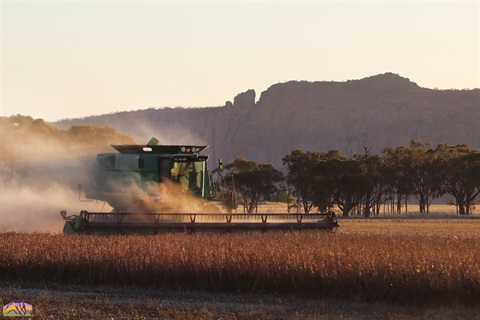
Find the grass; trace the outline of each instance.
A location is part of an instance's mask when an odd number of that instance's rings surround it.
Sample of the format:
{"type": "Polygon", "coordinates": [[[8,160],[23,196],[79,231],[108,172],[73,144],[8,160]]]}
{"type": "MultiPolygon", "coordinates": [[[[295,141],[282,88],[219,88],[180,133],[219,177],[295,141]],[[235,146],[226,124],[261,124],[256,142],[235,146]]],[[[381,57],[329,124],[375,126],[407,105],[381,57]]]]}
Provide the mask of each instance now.
{"type": "Polygon", "coordinates": [[[127,287],[162,288],[224,292],[270,293],[366,302],[379,301],[413,305],[474,306],[480,295],[480,224],[478,220],[391,221],[379,220],[341,220],[341,229],[337,233],[321,232],[282,232],[222,234],[170,234],[151,236],[75,236],[9,233],[0,235],[0,279],[11,281],[39,281],[71,284],[116,285],[127,287]]]}

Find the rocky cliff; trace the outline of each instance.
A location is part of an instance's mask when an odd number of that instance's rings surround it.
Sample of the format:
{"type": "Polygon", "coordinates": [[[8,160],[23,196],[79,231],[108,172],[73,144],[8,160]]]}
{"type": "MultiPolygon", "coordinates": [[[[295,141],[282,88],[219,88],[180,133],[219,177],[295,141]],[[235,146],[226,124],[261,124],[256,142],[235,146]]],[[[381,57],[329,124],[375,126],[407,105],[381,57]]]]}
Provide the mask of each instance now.
{"type": "Polygon", "coordinates": [[[255,103],[256,95],[255,90],[248,90],[236,96],[232,102],[228,102],[222,107],[196,108],[177,108],[151,109],[59,121],[54,124],[64,129],[76,124],[86,124],[110,126],[121,132],[133,135],[138,141],[147,141],[153,135],[166,144],[185,144],[200,143],[210,145],[209,154],[213,159],[223,157],[225,164],[240,156],[260,162],[269,162],[280,169],[283,157],[295,149],[326,151],[337,148],[347,156],[364,152],[364,147],[372,148],[372,152],[379,153],[384,147],[406,145],[413,139],[436,144],[442,143],[457,144],[464,143],[480,150],[480,89],[468,90],[435,90],[423,88],[407,79],[391,72],[362,79],[343,82],[319,82],[293,81],[273,85],[261,94],[259,100],[255,103]]]}

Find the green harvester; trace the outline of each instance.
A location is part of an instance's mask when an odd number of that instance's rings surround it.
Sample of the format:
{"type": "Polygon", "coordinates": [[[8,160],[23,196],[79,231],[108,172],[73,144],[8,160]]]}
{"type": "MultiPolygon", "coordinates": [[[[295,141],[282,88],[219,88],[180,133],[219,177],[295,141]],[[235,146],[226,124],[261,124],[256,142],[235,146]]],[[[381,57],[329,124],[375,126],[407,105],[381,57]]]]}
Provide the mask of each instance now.
{"type": "Polygon", "coordinates": [[[91,212],[83,210],[77,215],[68,216],[66,210],[59,212],[65,221],[64,234],[86,233],[91,234],[155,234],[161,232],[228,232],[238,230],[268,230],[321,229],[334,230],[338,224],[334,213],[302,214],[275,213],[249,214],[236,213],[237,203],[233,174],[224,172],[221,159],[217,168],[213,170],[208,171],[208,156],[201,154],[208,146],[186,145],[159,145],[157,138],[152,138],[146,145],[111,145],[118,152],[98,154],[93,165],[91,178],[85,187],[79,185],[80,201],[100,200],[109,204],[112,210],[108,212],[91,212]]]}

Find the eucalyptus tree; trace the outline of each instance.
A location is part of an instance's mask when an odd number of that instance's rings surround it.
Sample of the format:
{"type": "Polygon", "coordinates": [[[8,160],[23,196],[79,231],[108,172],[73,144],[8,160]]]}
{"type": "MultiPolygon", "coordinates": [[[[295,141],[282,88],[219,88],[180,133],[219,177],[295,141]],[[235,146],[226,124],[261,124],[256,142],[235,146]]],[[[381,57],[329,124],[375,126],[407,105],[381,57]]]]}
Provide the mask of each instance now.
{"type": "Polygon", "coordinates": [[[442,164],[441,159],[438,158],[434,149],[426,148],[430,145],[413,140],[412,139],[410,146],[407,150],[407,162],[406,164],[410,173],[409,175],[412,179],[412,183],[414,190],[414,194],[419,203],[419,208],[421,213],[429,213],[429,208],[433,200],[442,195],[442,164]]]}
{"type": "Polygon", "coordinates": [[[372,212],[378,214],[380,203],[385,190],[383,180],[383,160],[380,156],[371,154],[366,150],[365,154],[354,155],[354,158],[357,163],[361,181],[358,187],[358,192],[362,194],[361,201],[361,207],[364,217],[369,217],[372,212]]]}
{"type": "Polygon", "coordinates": [[[480,151],[472,149],[466,145],[449,146],[448,144],[440,144],[436,149],[437,157],[441,159],[443,174],[443,191],[452,196],[458,209],[459,214],[464,215],[469,215],[472,207],[476,199],[480,193],[480,151]]]}
{"type": "Polygon", "coordinates": [[[332,159],[329,161],[331,174],[336,178],[333,181],[333,190],[332,190],[334,202],[341,210],[344,217],[349,216],[350,212],[360,204],[365,193],[366,183],[365,175],[362,168],[357,160],[341,157],[342,158],[332,159]]]}
{"type": "Polygon", "coordinates": [[[313,171],[316,187],[314,193],[314,204],[319,207],[320,210],[324,212],[328,210],[336,204],[335,198],[335,194],[339,194],[338,190],[341,186],[338,182],[338,161],[346,160],[339,150],[331,150],[326,153],[320,153],[320,160],[317,162],[313,171]]]}
{"type": "Polygon", "coordinates": [[[278,184],[284,180],[283,174],[272,166],[271,164],[259,163],[253,161],[249,161],[243,158],[237,158],[232,163],[225,166],[227,169],[231,171],[234,177],[236,191],[240,194],[239,201],[242,204],[245,212],[250,213],[257,211],[259,203],[269,199],[278,192],[278,184]]]}
{"type": "Polygon", "coordinates": [[[381,161],[380,157],[368,155],[350,159],[344,156],[337,150],[331,150],[327,152],[306,152],[302,150],[296,150],[283,159],[288,168],[287,182],[294,187],[294,195],[301,201],[303,208],[306,213],[310,212],[314,206],[323,211],[336,204],[342,212],[342,216],[347,216],[364,201],[366,202],[368,216],[372,207],[375,187],[378,183],[379,176],[377,170],[381,161]]]}
{"type": "Polygon", "coordinates": [[[410,165],[410,154],[409,149],[403,146],[395,148],[395,149],[391,147],[387,148],[382,151],[383,155],[383,178],[385,186],[385,197],[392,201],[392,211],[395,211],[400,214],[402,210],[402,203],[405,203],[405,210],[408,211],[408,202],[410,195],[414,194],[414,178],[413,171],[410,165]]]}
{"type": "Polygon", "coordinates": [[[287,170],[288,172],[286,177],[287,183],[293,187],[293,195],[301,202],[304,213],[309,213],[317,201],[314,200],[318,194],[319,180],[316,176],[318,172],[317,164],[322,160],[324,153],[322,152],[315,152],[299,150],[295,150],[283,158],[283,164],[287,166],[287,170]]]}

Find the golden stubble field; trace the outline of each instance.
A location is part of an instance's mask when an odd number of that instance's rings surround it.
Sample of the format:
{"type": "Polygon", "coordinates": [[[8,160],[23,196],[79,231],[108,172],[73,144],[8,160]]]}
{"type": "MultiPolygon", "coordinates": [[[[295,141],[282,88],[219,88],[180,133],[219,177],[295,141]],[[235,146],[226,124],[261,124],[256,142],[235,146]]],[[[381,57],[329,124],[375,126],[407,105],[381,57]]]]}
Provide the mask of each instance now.
{"type": "Polygon", "coordinates": [[[359,312],[352,318],[361,318],[376,309],[381,318],[391,315],[408,318],[428,314],[436,318],[446,315],[462,317],[478,316],[480,291],[480,219],[378,219],[339,219],[340,227],[335,233],[318,231],[217,234],[168,234],[152,236],[66,236],[59,234],[21,234],[9,233],[0,235],[0,276],[4,288],[0,294],[4,303],[22,293],[36,303],[38,313],[47,318],[54,313],[67,316],[79,315],[83,318],[99,316],[88,305],[99,307],[100,300],[106,307],[104,316],[119,313],[118,318],[150,318],[221,318],[299,318],[325,316],[352,315],[352,307],[359,312]],[[166,290],[188,295],[189,305],[181,297],[177,302],[163,307],[157,294],[166,290]],[[250,301],[247,314],[231,311],[243,304],[242,300],[250,301]],[[94,299],[86,299],[84,286],[98,292],[94,299]],[[110,288],[111,292],[118,290],[131,290],[132,294],[108,294],[101,288],[110,288]],[[219,307],[218,302],[215,295],[233,303],[219,307]],[[53,286],[53,290],[27,291],[32,287],[43,287],[53,286]],[[78,296],[69,290],[66,300],[65,288],[80,288],[78,296]],[[251,301],[252,295],[265,303],[265,308],[251,301]],[[142,293],[149,302],[147,307],[142,306],[142,293]],[[205,303],[203,311],[198,313],[199,300],[205,303]],[[80,306],[72,302],[78,299],[87,301],[80,306]],[[55,300],[60,305],[55,310],[55,300]]]}

